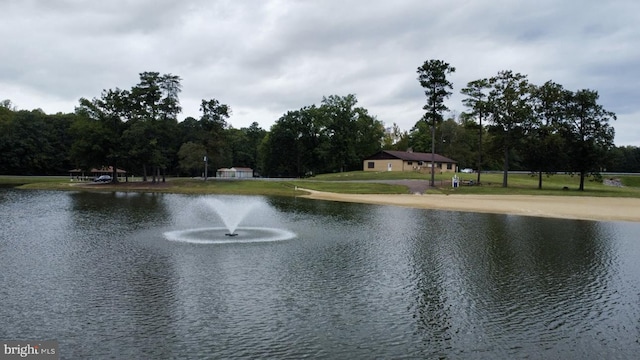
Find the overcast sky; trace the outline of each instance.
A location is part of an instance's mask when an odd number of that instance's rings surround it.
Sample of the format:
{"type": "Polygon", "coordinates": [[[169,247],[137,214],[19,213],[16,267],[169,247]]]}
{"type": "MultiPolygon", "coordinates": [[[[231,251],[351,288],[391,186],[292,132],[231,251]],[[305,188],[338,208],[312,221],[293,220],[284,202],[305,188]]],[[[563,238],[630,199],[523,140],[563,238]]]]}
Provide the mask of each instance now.
{"type": "Polygon", "coordinates": [[[254,121],[267,130],[285,112],[321,102],[323,96],[356,94],[359,104],[388,126],[395,124],[408,131],[422,115],[425,98],[415,70],[428,59],[442,59],[457,68],[450,78],[455,88],[446,106],[458,113],[464,111],[460,90],[470,81],[495,75],[502,69],[526,74],[531,82],[540,85],[550,79],[571,90],[590,88],[599,92],[601,105],[617,114],[615,145],[640,145],[640,0],[524,0],[305,0],[235,1],[197,0],[0,0],[0,100],[9,98],[18,109],[42,108],[46,113],[73,112],[80,97],[99,97],[102,89],[129,89],[139,81],[139,73],[150,70],[182,77],[182,119],[188,116],[199,117],[200,100],[215,98],[233,108],[229,124],[236,128],[247,127],[254,121]]]}

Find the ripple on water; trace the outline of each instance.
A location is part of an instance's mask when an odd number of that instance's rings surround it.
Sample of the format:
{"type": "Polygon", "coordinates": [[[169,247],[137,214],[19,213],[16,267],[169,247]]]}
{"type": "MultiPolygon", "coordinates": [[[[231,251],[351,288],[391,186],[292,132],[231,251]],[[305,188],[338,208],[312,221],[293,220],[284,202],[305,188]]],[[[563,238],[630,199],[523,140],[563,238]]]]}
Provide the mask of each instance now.
{"type": "Polygon", "coordinates": [[[223,227],[212,227],[210,228],[203,228],[169,231],[164,233],[165,238],[171,241],[198,244],[219,244],[242,243],[265,242],[272,242],[288,240],[295,238],[296,234],[288,230],[263,227],[243,227],[239,228],[234,232],[235,236],[228,236],[229,231],[223,227]]]}

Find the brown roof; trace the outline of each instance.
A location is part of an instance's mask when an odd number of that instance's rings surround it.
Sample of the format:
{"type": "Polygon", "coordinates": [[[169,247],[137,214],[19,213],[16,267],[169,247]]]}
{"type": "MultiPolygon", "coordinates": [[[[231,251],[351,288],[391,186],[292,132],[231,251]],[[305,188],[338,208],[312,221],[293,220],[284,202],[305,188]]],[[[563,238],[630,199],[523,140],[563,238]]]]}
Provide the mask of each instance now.
{"type": "MultiPolygon", "coordinates": [[[[91,171],[93,173],[109,173],[109,174],[113,173],[113,168],[114,167],[110,166],[106,168],[104,167],[100,169],[93,168],[91,171]]],[[[117,173],[126,173],[126,171],[121,169],[117,169],[117,173]]]]}
{"type": "MultiPolygon", "coordinates": [[[[399,151],[387,150],[383,150],[365,159],[365,160],[388,159],[399,159],[405,161],[415,161],[432,162],[432,154],[430,153],[413,152],[399,151]]],[[[443,156],[438,154],[433,154],[433,161],[440,163],[457,163],[456,161],[443,156]]]]}

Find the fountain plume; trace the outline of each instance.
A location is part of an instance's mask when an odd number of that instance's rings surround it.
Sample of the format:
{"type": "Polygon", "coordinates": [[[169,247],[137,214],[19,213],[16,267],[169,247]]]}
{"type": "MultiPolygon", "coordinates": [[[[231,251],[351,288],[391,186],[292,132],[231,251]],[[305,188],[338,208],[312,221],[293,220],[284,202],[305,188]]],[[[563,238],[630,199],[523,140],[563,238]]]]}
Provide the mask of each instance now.
{"type": "Polygon", "coordinates": [[[249,201],[238,200],[230,201],[225,201],[215,198],[205,198],[201,200],[207,207],[215,212],[224,224],[228,231],[228,236],[237,236],[235,232],[239,225],[256,206],[257,202],[253,200],[249,201]]]}

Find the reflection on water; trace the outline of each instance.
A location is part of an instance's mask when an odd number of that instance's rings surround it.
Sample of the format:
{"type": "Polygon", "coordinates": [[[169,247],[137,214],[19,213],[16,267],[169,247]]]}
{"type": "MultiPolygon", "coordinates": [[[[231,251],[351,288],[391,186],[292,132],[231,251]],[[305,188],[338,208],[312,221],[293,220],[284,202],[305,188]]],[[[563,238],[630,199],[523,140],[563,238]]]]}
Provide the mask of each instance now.
{"type": "MultiPolygon", "coordinates": [[[[288,230],[296,235],[291,240],[259,243],[195,244],[167,241],[165,232],[223,227],[220,216],[195,205],[200,197],[156,194],[31,192],[0,189],[0,300],[0,339],[59,339],[63,358],[144,358],[199,357],[290,358],[313,357],[346,358],[523,358],[632,358],[640,349],[640,244],[637,239],[640,224],[546,219],[501,215],[448,212],[282,198],[242,197],[257,207],[240,227],[288,230]]],[[[224,197],[225,202],[240,198],[224,197]]]]}

